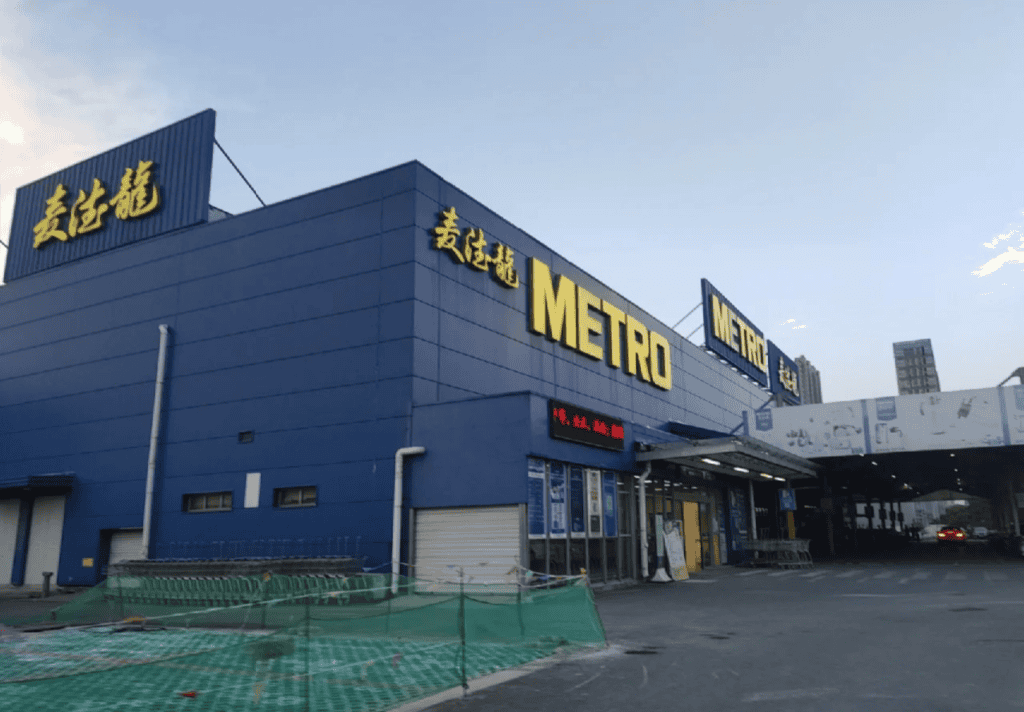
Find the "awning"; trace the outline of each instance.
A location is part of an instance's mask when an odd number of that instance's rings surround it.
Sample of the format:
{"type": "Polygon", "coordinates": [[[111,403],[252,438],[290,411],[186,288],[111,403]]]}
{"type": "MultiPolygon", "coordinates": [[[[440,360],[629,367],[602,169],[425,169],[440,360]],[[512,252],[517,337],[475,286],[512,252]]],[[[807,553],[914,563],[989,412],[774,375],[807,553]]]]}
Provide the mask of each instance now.
{"type": "Polygon", "coordinates": [[[790,480],[817,477],[818,466],[810,461],[753,438],[742,436],[730,436],[671,443],[649,444],[636,453],[636,461],[641,462],[666,461],[692,468],[737,477],[759,480],[790,480]]]}
{"type": "Polygon", "coordinates": [[[0,493],[12,494],[18,491],[42,491],[46,493],[59,493],[70,492],[74,485],[75,475],[71,471],[62,473],[57,473],[33,475],[22,475],[10,477],[0,477],[0,493]]]}

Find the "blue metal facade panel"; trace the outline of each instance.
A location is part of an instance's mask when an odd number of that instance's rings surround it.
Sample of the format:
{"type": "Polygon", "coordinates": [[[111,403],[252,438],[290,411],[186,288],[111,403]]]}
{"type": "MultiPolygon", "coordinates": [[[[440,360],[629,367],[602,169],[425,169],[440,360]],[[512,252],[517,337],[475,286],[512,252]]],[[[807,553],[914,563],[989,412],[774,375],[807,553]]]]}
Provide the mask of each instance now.
{"type": "MultiPolygon", "coordinates": [[[[213,110],[207,110],[39,180],[18,189],[12,222],[10,247],[5,274],[7,282],[44,270],[157,235],[207,221],[215,118],[213,110]],[[61,184],[66,192],[65,210],[69,211],[80,191],[90,193],[95,178],[100,180],[106,192],[101,202],[107,202],[117,194],[126,169],[135,169],[141,161],[153,161],[151,176],[158,188],[161,202],[159,210],[127,221],[116,218],[109,206],[100,229],[62,242],[55,238],[34,247],[36,236],[33,227],[47,215],[47,202],[61,184]]],[[[57,224],[67,239],[69,214],[65,213],[57,224]]]]}
{"type": "Polygon", "coordinates": [[[0,288],[0,475],[80,468],[82,475],[69,500],[60,584],[94,583],[98,571],[81,567],[81,559],[98,556],[99,529],[140,526],[160,322],[171,326],[153,545],[156,554],[201,555],[215,550],[185,543],[258,540],[265,549],[247,554],[311,554],[309,540],[333,534],[331,554],[354,550],[382,561],[389,552],[393,454],[409,440],[408,416],[412,393],[414,291],[411,232],[417,196],[410,192],[417,167],[411,164],[279,205],[124,247],[98,258],[71,263],[0,288]],[[181,506],[186,493],[232,490],[236,507],[229,513],[184,513],[181,506]],[[317,485],[319,505],[297,511],[273,508],[274,487],[317,485]],[[262,472],[260,508],[241,507],[246,472],[262,472]],[[241,430],[255,431],[251,445],[237,442],[241,430]]]}
{"type": "Polygon", "coordinates": [[[81,558],[96,556],[100,528],[139,527],[160,322],[172,326],[153,544],[157,556],[293,555],[356,552],[375,564],[389,560],[394,450],[405,445],[424,445],[428,454],[408,461],[409,501],[414,507],[525,503],[527,455],[621,471],[633,468],[632,450],[616,453],[549,438],[545,399],[554,397],[624,420],[627,441],[673,437],[658,430],[669,419],[727,431],[739,423],[739,411],[761,406],[763,392],[544,246],[415,162],[261,210],[166,235],[34,275],[0,289],[0,476],[74,470],[81,482],[69,500],[60,584],[92,584],[97,572],[80,567],[81,558]],[[670,393],[528,331],[526,258],[533,256],[662,333],[671,344],[674,386],[670,393]],[[439,212],[455,205],[462,227],[476,227],[513,249],[521,286],[512,290],[430,247],[439,212]],[[228,490],[235,496],[233,512],[184,513],[184,495],[228,490]],[[292,510],[273,508],[273,488],[317,485],[317,507],[292,510]],[[242,508],[246,472],[262,473],[259,508],[242,508]],[[238,432],[253,430],[253,443],[239,444],[238,432]]]}

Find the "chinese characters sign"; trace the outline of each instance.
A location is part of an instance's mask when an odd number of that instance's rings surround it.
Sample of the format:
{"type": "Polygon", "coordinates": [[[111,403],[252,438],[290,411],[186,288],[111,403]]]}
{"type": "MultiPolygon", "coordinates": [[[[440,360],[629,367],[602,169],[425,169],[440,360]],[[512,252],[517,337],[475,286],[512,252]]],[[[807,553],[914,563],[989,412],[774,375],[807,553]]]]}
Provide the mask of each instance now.
{"type": "Polygon", "coordinates": [[[797,364],[778,348],[775,342],[768,340],[768,355],[772,370],[770,374],[770,389],[773,394],[780,394],[783,400],[790,405],[799,405],[802,401],[800,393],[798,369],[797,364]]]}
{"type": "MultiPolygon", "coordinates": [[[[3,278],[8,282],[112,250],[120,250],[140,241],[208,222],[215,112],[206,110],[27,184],[17,190],[11,223],[10,246],[3,278]]],[[[128,263],[134,259],[125,255],[128,263]]]]}
{"type": "Polygon", "coordinates": [[[487,244],[483,230],[474,228],[468,229],[461,233],[457,225],[458,218],[454,206],[441,213],[438,226],[433,229],[434,238],[432,244],[435,249],[447,252],[453,260],[481,272],[490,272],[493,279],[503,286],[509,288],[519,288],[519,275],[514,268],[514,252],[506,245],[496,242],[488,255],[487,244]]]}
{"type": "Polygon", "coordinates": [[[554,400],[549,400],[549,429],[550,437],[613,450],[623,451],[625,435],[622,421],[614,418],[554,400]]]}
{"type": "Polygon", "coordinates": [[[783,358],[778,358],[778,376],[781,386],[795,396],[799,397],[799,392],[797,382],[797,372],[787,366],[783,358]]]}
{"type": "Polygon", "coordinates": [[[136,168],[126,168],[120,182],[120,190],[108,201],[99,201],[108,193],[99,178],[93,178],[91,190],[88,195],[80,189],[76,200],[69,211],[65,203],[68,192],[62,183],[58,183],[54,192],[45,202],[45,216],[33,228],[34,233],[33,248],[38,249],[52,238],[66,243],[70,239],[101,229],[103,225],[104,214],[113,207],[115,216],[122,221],[149,215],[160,207],[160,192],[152,177],[153,161],[139,161],[136,168]],[[63,215],[68,215],[66,231],[61,228],[63,215]]]}

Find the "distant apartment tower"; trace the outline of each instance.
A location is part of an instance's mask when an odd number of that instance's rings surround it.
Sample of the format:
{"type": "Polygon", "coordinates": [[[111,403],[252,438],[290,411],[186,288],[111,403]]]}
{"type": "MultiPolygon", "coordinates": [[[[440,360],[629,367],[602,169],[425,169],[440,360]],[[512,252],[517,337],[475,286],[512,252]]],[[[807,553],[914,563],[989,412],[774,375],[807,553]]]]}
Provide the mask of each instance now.
{"type": "Polygon", "coordinates": [[[899,395],[937,392],[941,391],[930,338],[913,341],[899,342],[893,344],[894,355],[899,395]]]}
{"type": "Polygon", "coordinates": [[[820,379],[819,371],[802,355],[795,359],[798,369],[798,382],[801,395],[801,404],[809,404],[822,403],[820,379]]]}

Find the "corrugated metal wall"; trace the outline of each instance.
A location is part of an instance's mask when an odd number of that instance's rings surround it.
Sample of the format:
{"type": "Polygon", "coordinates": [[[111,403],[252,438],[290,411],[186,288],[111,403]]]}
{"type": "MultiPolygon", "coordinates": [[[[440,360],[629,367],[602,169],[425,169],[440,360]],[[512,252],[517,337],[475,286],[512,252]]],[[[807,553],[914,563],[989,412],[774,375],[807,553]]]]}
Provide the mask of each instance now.
{"type": "Polygon", "coordinates": [[[28,275],[157,235],[207,221],[215,118],[214,110],[207,110],[17,189],[4,281],[9,282],[28,275]],[[63,202],[68,212],[59,217],[59,228],[67,233],[70,213],[80,190],[90,193],[95,178],[100,180],[106,192],[101,200],[110,201],[119,191],[121,180],[127,168],[136,169],[140,161],[154,161],[150,174],[159,190],[161,206],[152,213],[126,220],[117,218],[112,207],[102,215],[102,228],[64,241],[53,238],[34,248],[35,234],[33,229],[46,215],[47,200],[52,197],[59,184],[68,192],[63,202]]]}

